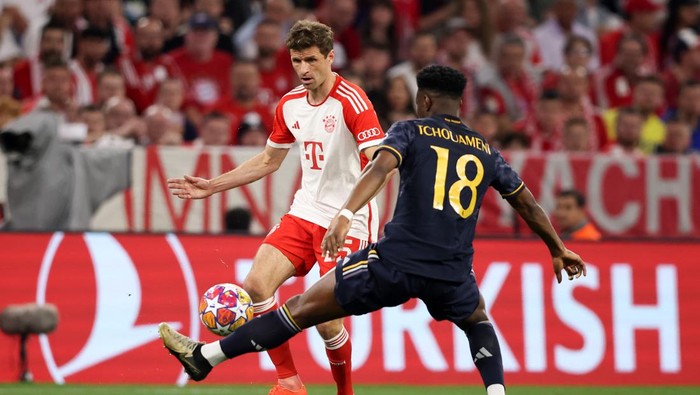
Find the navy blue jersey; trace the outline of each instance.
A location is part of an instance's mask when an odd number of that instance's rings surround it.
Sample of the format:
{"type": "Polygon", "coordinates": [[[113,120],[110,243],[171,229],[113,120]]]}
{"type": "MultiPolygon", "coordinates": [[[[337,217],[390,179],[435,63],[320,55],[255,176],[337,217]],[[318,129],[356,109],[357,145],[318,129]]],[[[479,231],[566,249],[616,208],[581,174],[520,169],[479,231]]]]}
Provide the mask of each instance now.
{"type": "Polygon", "coordinates": [[[514,196],[524,189],[524,184],[516,172],[511,168],[498,151],[488,145],[481,135],[470,129],[456,117],[440,115],[427,118],[396,123],[389,130],[379,150],[385,150],[395,155],[400,162],[399,169],[401,178],[399,194],[393,218],[385,227],[383,239],[378,243],[377,250],[381,259],[396,265],[399,270],[429,278],[451,281],[464,281],[469,275],[472,265],[473,249],[472,245],[480,206],[489,186],[494,187],[504,197],[514,196]]]}

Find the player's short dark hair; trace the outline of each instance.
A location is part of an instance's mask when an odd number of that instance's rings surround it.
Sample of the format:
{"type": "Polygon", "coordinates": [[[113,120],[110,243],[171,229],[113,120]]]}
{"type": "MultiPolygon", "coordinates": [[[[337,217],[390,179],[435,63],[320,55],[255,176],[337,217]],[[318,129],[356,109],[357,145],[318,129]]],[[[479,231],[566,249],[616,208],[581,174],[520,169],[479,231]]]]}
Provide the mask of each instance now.
{"type": "Polygon", "coordinates": [[[450,67],[439,65],[430,65],[420,70],[416,77],[418,88],[424,90],[458,99],[461,98],[466,85],[467,79],[463,73],[450,67]]]}
{"type": "Polygon", "coordinates": [[[586,202],[585,196],[579,191],[574,189],[569,189],[561,191],[557,194],[557,198],[565,198],[570,197],[574,199],[577,207],[582,208],[585,206],[586,202]]]}
{"type": "Polygon", "coordinates": [[[334,36],[332,29],[328,26],[320,22],[305,20],[300,20],[295,23],[290,30],[286,41],[286,45],[289,50],[301,51],[317,46],[322,55],[327,56],[333,48],[334,36]]]}

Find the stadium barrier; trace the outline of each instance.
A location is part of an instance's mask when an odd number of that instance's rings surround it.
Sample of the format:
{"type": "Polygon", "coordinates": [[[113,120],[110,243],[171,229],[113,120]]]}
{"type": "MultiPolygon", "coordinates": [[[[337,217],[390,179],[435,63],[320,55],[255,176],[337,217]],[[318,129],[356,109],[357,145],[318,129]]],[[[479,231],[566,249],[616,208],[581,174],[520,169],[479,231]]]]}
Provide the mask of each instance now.
{"type": "MultiPolygon", "coordinates": [[[[660,156],[641,159],[603,155],[581,156],[556,153],[547,155],[520,152],[509,155],[509,160],[547,211],[553,211],[558,190],[574,187],[584,192],[587,198],[590,217],[605,236],[621,237],[680,238],[700,238],[700,200],[694,197],[700,196],[700,155],[684,156],[660,156]]],[[[132,160],[132,187],[101,206],[86,229],[101,231],[219,233],[223,228],[223,212],[232,207],[249,207],[253,217],[252,232],[265,234],[287,210],[300,183],[299,152],[293,148],[279,171],[253,184],[200,201],[182,201],[172,198],[167,189],[165,179],[186,174],[210,177],[233,168],[259,152],[259,148],[220,148],[200,149],[189,147],[135,148],[132,160]]],[[[480,213],[479,234],[484,235],[515,235],[529,232],[522,222],[517,221],[507,203],[492,190],[487,195],[480,213]]],[[[379,212],[375,213],[382,224],[390,218],[399,184],[395,178],[378,197],[379,212]]],[[[4,163],[0,163],[0,204],[3,198],[4,163]]]]}
{"type": "MultiPolygon", "coordinates": [[[[596,244],[574,243],[569,244],[589,262],[587,278],[556,285],[546,249],[538,241],[476,240],[475,270],[501,343],[508,384],[565,385],[700,385],[700,293],[698,268],[700,247],[697,243],[604,242],[596,244]]],[[[30,366],[37,381],[66,383],[186,383],[180,367],[163,349],[156,332],[156,324],[165,320],[196,339],[215,340],[198,321],[197,308],[199,294],[217,282],[242,282],[262,238],[254,237],[159,234],[145,235],[98,233],[10,234],[0,234],[1,257],[0,262],[0,306],[31,302],[56,304],[60,316],[57,330],[52,335],[33,337],[29,343],[30,366]]],[[[353,342],[356,381],[361,383],[478,384],[480,380],[471,360],[465,335],[446,322],[434,323],[421,302],[411,302],[406,305],[347,320],[353,342]]],[[[331,383],[323,345],[316,331],[310,330],[291,341],[299,371],[308,383],[331,383]]],[[[275,375],[265,354],[244,356],[215,370],[207,383],[269,383],[275,375]]],[[[18,374],[18,339],[0,334],[0,382],[16,381],[18,374]]],[[[307,278],[290,280],[279,290],[282,301],[303,290],[318,278],[314,270],[307,278]]]]}

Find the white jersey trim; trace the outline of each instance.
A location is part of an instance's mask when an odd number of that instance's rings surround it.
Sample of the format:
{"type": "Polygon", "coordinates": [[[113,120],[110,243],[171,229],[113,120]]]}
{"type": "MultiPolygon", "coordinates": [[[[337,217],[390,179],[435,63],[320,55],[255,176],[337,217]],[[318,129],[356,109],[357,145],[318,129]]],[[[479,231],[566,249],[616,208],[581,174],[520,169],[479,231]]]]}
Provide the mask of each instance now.
{"type": "Polygon", "coordinates": [[[278,143],[271,141],[268,137],[267,144],[267,145],[273,148],[282,149],[288,149],[294,146],[294,143],[278,143]]]}
{"type": "MultiPolygon", "coordinates": [[[[375,140],[367,141],[363,143],[362,143],[359,145],[358,146],[359,151],[361,151],[369,147],[376,146],[380,145],[381,144],[383,140],[379,139],[375,140]]],[[[371,161],[373,159],[371,158],[367,158],[371,161]]]]}

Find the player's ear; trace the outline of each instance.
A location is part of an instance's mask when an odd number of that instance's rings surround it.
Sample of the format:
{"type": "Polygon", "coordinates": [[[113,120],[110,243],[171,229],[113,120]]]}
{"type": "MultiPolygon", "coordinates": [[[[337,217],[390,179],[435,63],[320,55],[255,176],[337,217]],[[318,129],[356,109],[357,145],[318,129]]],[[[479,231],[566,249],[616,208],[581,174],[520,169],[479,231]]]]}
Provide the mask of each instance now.
{"type": "Polygon", "coordinates": [[[331,51],[328,53],[327,58],[329,60],[330,64],[332,64],[334,60],[335,54],[334,50],[332,48],[331,51]]]}

